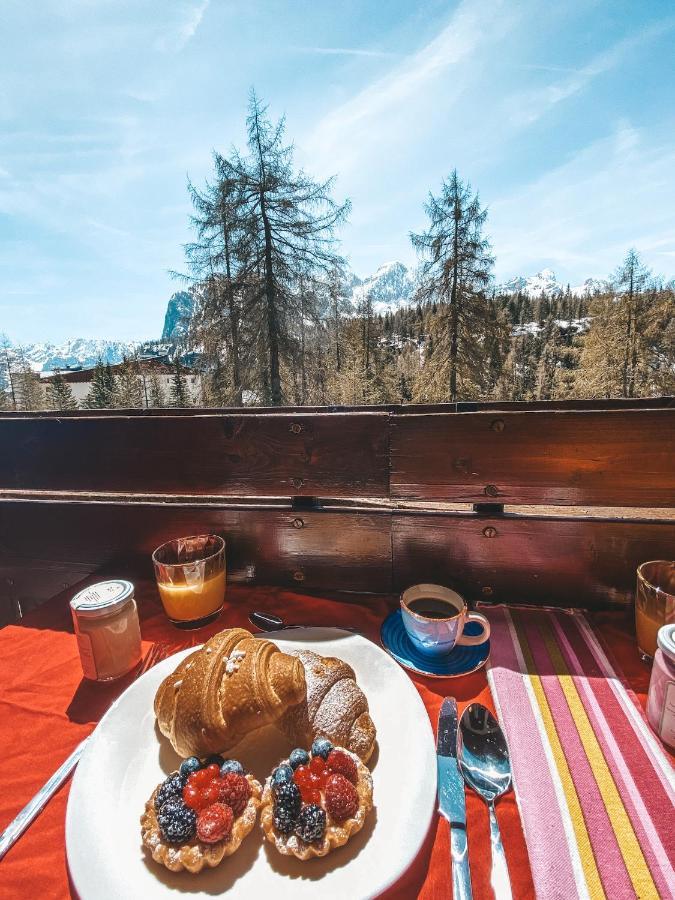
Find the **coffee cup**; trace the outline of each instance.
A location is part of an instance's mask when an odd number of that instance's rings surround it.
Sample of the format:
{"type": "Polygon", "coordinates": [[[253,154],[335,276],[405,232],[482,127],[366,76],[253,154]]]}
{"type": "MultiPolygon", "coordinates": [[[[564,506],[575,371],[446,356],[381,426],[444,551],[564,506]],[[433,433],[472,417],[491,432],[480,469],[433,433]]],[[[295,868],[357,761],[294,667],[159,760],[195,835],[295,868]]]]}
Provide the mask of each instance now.
{"type": "Polygon", "coordinates": [[[439,585],[427,584],[418,584],[407,589],[401,596],[400,601],[403,625],[412,643],[422,654],[435,657],[448,654],[457,645],[476,645],[484,643],[490,636],[490,625],[485,616],[469,610],[465,601],[457,592],[439,585]],[[478,635],[464,635],[464,628],[467,622],[479,622],[484,630],[478,635]]]}

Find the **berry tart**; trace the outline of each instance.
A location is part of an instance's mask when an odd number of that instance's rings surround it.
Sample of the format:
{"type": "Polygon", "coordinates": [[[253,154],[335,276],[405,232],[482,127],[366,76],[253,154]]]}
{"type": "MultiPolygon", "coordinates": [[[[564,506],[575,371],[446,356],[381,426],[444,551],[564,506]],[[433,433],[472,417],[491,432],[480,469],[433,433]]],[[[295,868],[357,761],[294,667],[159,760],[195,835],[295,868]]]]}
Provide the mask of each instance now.
{"type": "Polygon", "coordinates": [[[174,872],[185,869],[194,874],[198,873],[204,866],[215,867],[226,857],[235,852],[254,826],[261,800],[262,786],[242,766],[238,761],[214,755],[202,762],[194,756],[183,761],[178,771],[172,773],[157,787],[148,801],[141,819],[142,842],[155,860],[174,872]]]}
{"type": "Polygon", "coordinates": [[[295,748],[288,759],[278,765],[266,782],[261,802],[261,825],[266,838],[284,855],[293,855],[302,860],[323,856],[347,842],[351,836],[360,830],[373,804],[372,799],[373,786],[370,772],[357,755],[341,747],[335,747],[325,738],[317,738],[312,745],[311,752],[295,748]]]}

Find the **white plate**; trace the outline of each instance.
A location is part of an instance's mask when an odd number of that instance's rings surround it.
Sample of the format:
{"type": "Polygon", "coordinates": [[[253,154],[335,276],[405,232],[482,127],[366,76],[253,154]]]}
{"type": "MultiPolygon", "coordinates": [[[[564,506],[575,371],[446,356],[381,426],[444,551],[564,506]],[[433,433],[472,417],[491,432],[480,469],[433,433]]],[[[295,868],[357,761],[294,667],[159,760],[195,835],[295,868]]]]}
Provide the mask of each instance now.
{"type": "MultiPolygon", "coordinates": [[[[352,666],[369,702],[370,712],[377,729],[378,744],[372,761],[375,806],[362,830],[346,845],[324,858],[304,862],[283,857],[266,841],[257,825],[237,853],[213,870],[193,876],[186,872],[173,874],[147,856],[141,845],[139,820],[146,800],[159,782],[180,763],[178,756],[155,728],[153,701],[157,687],[189,650],[157,664],[123,693],[97,726],[77,768],[69,796],[66,820],[66,848],[71,879],[81,900],[154,900],[185,892],[204,899],[228,892],[228,896],[255,898],[363,898],[376,896],[397,880],[411,864],[423,844],[432,821],[436,800],[436,762],[433,735],[426,710],[412,682],[395,662],[375,644],[358,635],[332,629],[311,629],[276,633],[273,640],[284,650],[305,648],[344,659],[352,666]]],[[[274,728],[255,733],[233,752],[261,781],[292,747],[274,728]]]]}

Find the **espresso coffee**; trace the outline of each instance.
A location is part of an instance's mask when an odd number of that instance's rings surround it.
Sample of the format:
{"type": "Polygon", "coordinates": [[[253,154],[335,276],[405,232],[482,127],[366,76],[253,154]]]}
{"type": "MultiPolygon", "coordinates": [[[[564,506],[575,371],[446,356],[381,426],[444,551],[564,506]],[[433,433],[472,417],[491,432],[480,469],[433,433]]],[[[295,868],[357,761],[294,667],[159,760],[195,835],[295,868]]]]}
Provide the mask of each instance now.
{"type": "Polygon", "coordinates": [[[431,619],[445,619],[453,617],[457,615],[459,611],[455,605],[441,599],[420,597],[408,603],[408,609],[415,614],[431,619]]]}

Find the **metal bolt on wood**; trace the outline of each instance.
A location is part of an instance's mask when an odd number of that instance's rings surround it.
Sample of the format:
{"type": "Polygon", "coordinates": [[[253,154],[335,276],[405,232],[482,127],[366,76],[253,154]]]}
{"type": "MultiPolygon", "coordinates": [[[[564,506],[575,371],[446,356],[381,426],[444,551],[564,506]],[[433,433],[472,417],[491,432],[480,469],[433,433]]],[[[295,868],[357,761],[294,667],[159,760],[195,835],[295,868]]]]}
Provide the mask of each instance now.
{"type": "Polygon", "coordinates": [[[293,574],[293,578],[296,582],[300,582],[304,581],[305,577],[304,573],[300,570],[296,570],[293,574]]]}
{"type": "Polygon", "coordinates": [[[493,596],[493,592],[494,594],[493,588],[489,586],[486,586],[482,588],[482,595],[487,598],[493,596]]]}
{"type": "Polygon", "coordinates": [[[293,527],[297,529],[300,529],[304,527],[304,520],[301,518],[295,518],[292,522],[293,527]]]}
{"type": "Polygon", "coordinates": [[[296,423],[292,423],[289,428],[290,432],[294,434],[299,434],[302,432],[303,428],[302,424],[296,423]]]}
{"type": "Polygon", "coordinates": [[[497,529],[491,526],[488,526],[483,529],[483,535],[487,538],[493,538],[497,536],[497,529]]]}
{"type": "Polygon", "coordinates": [[[302,487],[303,486],[305,482],[303,478],[294,478],[293,477],[292,482],[293,487],[298,488],[302,487]]]}
{"type": "Polygon", "coordinates": [[[489,484],[484,488],[484,493],[488,496],[498,496],[499,492],[497,487],[493,484],[489,484]]]}
{"type": "Polygon", "coordinates": [[[491,424],[491,429],[495,432],[501,432],[505,429],[505,424],[503,419],[495,419],[491,424]]]}

